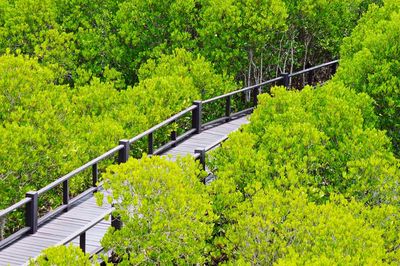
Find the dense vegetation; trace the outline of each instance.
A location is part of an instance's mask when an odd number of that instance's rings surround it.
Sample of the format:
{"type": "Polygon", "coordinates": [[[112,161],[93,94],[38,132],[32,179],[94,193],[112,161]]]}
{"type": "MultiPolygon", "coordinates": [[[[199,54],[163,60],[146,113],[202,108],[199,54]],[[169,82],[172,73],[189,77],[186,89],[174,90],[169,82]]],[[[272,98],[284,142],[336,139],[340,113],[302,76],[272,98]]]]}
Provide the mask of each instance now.
{"type": "Polygon", "coordinates": [[[46,0],[39,3],[32,0],[0,0],[0,54],[4,54],[8,49],[11,53],[20,53],[34,57],[42,64],[52,69],[56,74],[56,82],[73,85],[87,84],[94,76],[104,81],[114,81],[117,88],[137,84],[139,67],[150,58],[156,59],[163,54],[170,54],[175,48],[183,48],[196,54],[201,54],[214,64],[218,72],[227,72],[246,83],[252,83],[281,71],[287,71],[309,64],[314,64],[337,57],[342,39],[350,34],[360,16],[371,2],[381,3],[381,0],[331,1],[290,0],[236,1],[196,0],[182,1],[170,0],[157,3],[150,1],[97,0],[89,2],[81,0],[68,1],[62,0],[52,1],[46,0]]]}
{"type": "Polygon", "coordinates": [[[398,244],[400,240],[396,231],[400,224],[396,221],[387,228],[386,219],[398,215],[399,196],[399,162],[390,151],[390,142],[383,132],[374,128],[376,118],[373,112],[372,100],[366,94],[358,94],[340,84],[330,83],[317,89],[306,88],[301,92],[288,92],[281,88],[274,88],[273,96],[261,95],[258,107],[250,118],[251,123],[240,132],[233,133],[220,149],[211,155],[210,162],[218,178],[210,187],[214,211],[219,217],[217,234],[214,239],[217,255],[235,261],[255,264],[287,263],[293,260],[307,264],[319,262],[346,264],[364,264],[381,262],[399,263],[398,244]]]}
{"type": "Polygon", "coordinates": [[[367,93],[376,101],[375,106],[376,112],[379,117],[379,127],[385,130],[392,139],[396,153],[399,154],[400,150],[400,66],[399,58],[400,52],[400,46],[398,40],[400,36],[400,6],[398,1],[388,0],[382,8],[373,5],[361,20],[349,38],[345,39],[341,51],[341,65],[336,79],[358,91],[367,93]]]}
{"type": "MultiPolygon", "coordinates": [[[[174,162],[169,161],[165,158],[155,157],[150,158],[145,156],[139,160],[131,160],[121,166],[110,167],[104,177],[105,181],[104,188],[112,192],[112,196],[108,198],[109,202],[114,204],[117,210],[115,214],[119,217],[123,224],[122,230],[111,230],[103,237],[102,244],[107,250],[113,250],[122,260],[122,265],[155,264],[168,264],[185,265],[198,263],[203,264],[206,260],[204,255],[207,245],[207,240],[211,237],[214,215],[207,195],[205,186],[198,180],[202,174],[196,162],[190,157],[174,162]]],[[[102,194],[97,194],[99,201],[103,203],[102,194]]]]}
{"type": "Polygon", "coordinates": [[[77,265],[82,266],[101,265],[97,263],[92,263],[89,255],[84,253],[80,248],[71,245],[69,246],[61,246],[51,247],[42,252],[43,253],[34,260],[33,259],[29,262],[29,266],[42,266],[63,265],[77,265]]]}
{"type": "MultiPolygon", "coordinates": [[[[39,188],[115,145],[119,139],[133,136],[188,106],[193,100],[204,99],[232,90],[239,84],[250,85],[285,71],[290,71],[341,56],[338,74],[324,86],[306,87],[301,91],[288,91],[280,87],[273,88],[270,94],[259,95],[259,106],[250,118],[250,124],[230,135],[228,140],[208,157],[208,166],[217,179],[207,186],[200,184],[205,174],[190,157],[173,162],[158,157],[131,159],[125,164],[108,168],[102,176],[105,188],[113,192],[108,199],[115,204],[116,213],[125,225],[121,230],[110,229],[101,244],[113,253],[112,261],[124,264],[171,264],[286,265],[291,264],[332,265],[400,265],[399,159],[400,125],[399,65],[400,0],[313,1],[305,0],[225,1],[205,0],[155,2],[151,1],[64,1],[0,0],[0,156],[0,209],[20,199],[25,191],[39,188]]],[[[33,265],[79,260],[85,265],[90,263],[87,256],[73,247],[56,247],[46,251],[33,265]]],[[[73,180],[72,194],[84,189],[89,181],[82,176],[73,180]]],[[[59,203],[60,198],[50,194],[46,209],[59,203]]],[[[134,152],[143,152],[139,143],[134,152]]]]}
{"type": "MultiPolygon", "coordinates": [[[[215,73],[210,63],[183,50],[176,50],[172,55],[164,56],[156,61],[150,61],[140,69],[140,82],[135,86],[120,91],[115,89],[114,83],[104,82],[94,79],[90,84],[70,88],[66,85],[57,85],[53,83],[54,74],[51,70],[24,56],[3,55],[0,59],[0,97],[2,104],[0,108],[1,135],[0,144],[0,209],[21,199],[26,191],[40,188],[117,145],[119,139],[134,136],[189,106],[193,100],[206,98],[234,89],[235,85],[232,79],[215,73]]],[[[90,185],[89,173],[85,173],[72,180],[72,194],[81,191],[90,185]]],[[[49,194],[42,200],[50,207],[60,203],[61,197],[54,194],[49,194]]]]}

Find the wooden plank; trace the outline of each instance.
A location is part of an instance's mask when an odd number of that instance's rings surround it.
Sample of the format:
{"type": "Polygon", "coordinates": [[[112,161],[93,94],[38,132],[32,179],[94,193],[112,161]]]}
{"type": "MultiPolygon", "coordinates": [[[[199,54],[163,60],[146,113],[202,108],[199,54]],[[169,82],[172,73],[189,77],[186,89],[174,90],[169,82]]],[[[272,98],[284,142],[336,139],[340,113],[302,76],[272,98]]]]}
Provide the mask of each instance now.
{"type": "Polygon", "coordinates": [[[233,120],[227,123],[228,124],[240,127],[240,126],[248,123],[248,122],[241,120],[233,120]]]}
{"type": "Polygon", "coordinates": [[[36,255],[41,253],[39,252],[43,249],[42,248],[38,250],[28,250],[22,247],[15,247],[15,248],[2,252],[4,256],[11,257],[15,259],[19,259],[27,261],[27,258],[38,256],[36,255]]]}
{"type": "Polygon", "coordinates": [[[18,265],[22,265],[26,262],[28,262],[24,259],[16,258],[6,257],[8,258],[0,258],[0,262],[2,266],[5,265],[5,266],[9,265],[11,266],[18,265]]]}
{"type": "Polygon", "coordinates": [[[207,137],[207,135],[204,139],[202,136],[197,136],[199,137],[191,139],[187,142],[190,143],[199,142],[207,144],[212,143],[218,140],[221,140],[225,138],[225,136],[215,136],[215,135],[212,137],[207,137]]]}

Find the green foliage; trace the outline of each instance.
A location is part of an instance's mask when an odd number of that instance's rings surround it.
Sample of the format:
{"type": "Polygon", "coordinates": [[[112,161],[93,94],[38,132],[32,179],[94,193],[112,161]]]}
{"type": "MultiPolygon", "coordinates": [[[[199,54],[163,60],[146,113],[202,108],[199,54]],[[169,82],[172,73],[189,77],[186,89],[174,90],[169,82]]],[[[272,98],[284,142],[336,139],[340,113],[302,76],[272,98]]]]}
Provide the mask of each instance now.
{"type": "Polygon", "coordinates": [[[169,54],[176,48],[184,48],[188,49],[193,47],[193,35],[195,35],[194,25],[195,25],[197,11],[195,7],[196,1],[190,0],[149,1],[135,0],[133,1],[126,1],[121,4],[116,15],[116,23],[118,26],[118,37],[121,43],[120,48],[120,54],[116,56],[118,63],[126,68],[125,74],[130,75],[129,79],[134,79],[140,65],[151,58],[156,58],[165,53],[169,54]]]}
{"type": "Polygon", "coordinates": [[[399,45],[398,40],[400,36],[400,5],[399,1],[393,0],[386,0],[381,8],[375,5],[364,15],[350,37],[346,38],[341,49],[341,62],[335,79],[341,81],[348,86],[360,92],[367,92],[376,102],[375,108],[379,119],[379,125],[382,129],[387,130],[388,134],[392,139],[396,153],[399,154],[400,140],[400,88],[400,82],[399,45]]]}
{"type": "MultiPolygon", "coordinates": [[[[201,58],[196,58],[186,51],[178,50],[176,54],[162,57],[160,62],[151,61],[144,67],[142,72],[157,70],[160,75],[144,76],[137,86],[120,91],[116,90],[114,83],[105,83],[95,78],[88,85],[71,88],[53,84],[55,74],[51,70],[24,56],[3,55],[0,59],[0,98],[2,103],[0,107],[0,132],[2,137],[0,141],[0,208],[8,206],[21,199],[26,191],[39,189],[90,160],[100,155],[117,144],[119,139],[135,136],[192,104],[192,101],[200,99],[203,92],[207,98],[234,88],[234,82],[215,73],[211,65],[201,58]],[[170,72],[164,70],[169,61],[173,67],[170,72]],[[202,87],[205,83],[210,85],[202,87]]],[[[89,171],[71,179],[71,192],[74,195],[90,185],[89,171]]],[[[45,205],[44,211],[59,204],[61,199],[56,193],[49,193],[43,198],[45,205]]],[[[159,143],[170,137],[169,130],[159,132],[155,141],[159,143]]],[[[139,143],[132,146],[136,155],[141,155],[145,146],[139,143]]],[[[22,216],[18,219],[10,217],[9,221],[22,220],[22,216]]],[[[7,226],[14,226],[11,221],[7,226]]]]}
{"type": "Polygon", "coordinates": [[[237,87],[232,78],[228,76],[216,74],[211,63],[207,62],[203,56],[196,56],[183,49],[175,49],[171,55],[162,55],[156,60],[149,60],[140,67],[138,75],[139,80],[142,80],[157,77],[169,77],[173,76],[180,77],[184,77],[190,79],[200,96],[198,99],[208,99],[213,97],[236,89],[237,87]]]}
{"type": "Polygon", "coordinates": [[[287,91],[283,88],[273,88],[272,95],[259,95],[259,105],[250,118],[250,123],[240,131],[231,134],[228,140],[217,150],[209,156],[210,166],[217,178],[208,188],[213,204],[214,211],[219,217],[214,226],[212,257],[213,261],[236,265],[297,264],[380,264],[399,262],[398,244],[399,236],[397,232],[399,223],[395,221],[398,215],[399,197],[398,185],[400,173],[399,162],[390,151],[390,142],[384,132],[374,129],[377,119],[374,113],[373,100],[365,94],[358,94],[339,83],[331,82],[316,89],[307,86],[302,92],[287,91]]]}
{"type": "Polygon", "coordinates": [[[91,1],[75,0],[69,1],[63,0],[35,2],[31,0],[0,0],[0,54],[10,49],[12,53],[21,53],[37,57],[41,63],[55,70],[58,82],[74,86],[87,84],[95,77],[105,81],[114,81],[119,89],[135,85],[138,80],[137,76],[139,67],[150,58],[157,59],[163,54],[169,54],[177,48],[182,48],[204,55],[207,60],[214,63],[219,73],[227,72],[247,84],[252,84],[283,71],[291,71],[295,68],[328,60],[338,55],[338,48],[342,40],[354,27],[359,17],[366,9],[369,3],[381,3],[381,0],[334,1],[284,0],[243,1],[197,0],[184,1],[176,0],[157,2],[151,1],[97,0],[91,1]]]}
{"type": "Polygon", "coordinates": [[[365,216],[369,216],[370,209],[365,210],[363,205],[353,201],[349,203],[340,197],[333,197],[332,201],[321,205],[308,202],[306,194],[297,190],[284,193],[272,189],[258,191],[249,199],[240,204],[231,216],[236,222],[227,229],[226,235],[229,260],[227,264],[256,265],[300,265],[381,265],[392,262],[397,263],[399,258],[393,261],[388,258],[392,255],[386,253],[383,227],[379,226],[379,219],[368,222],[365,217],[359,215],[359,211],[365,211],[365,216]]]}
{"type": "Polygon", "coordinates": [[[57,246],[48,248],[43,251],[40,256],[35,259],[30,260],[29,265],[32,266],[49,266],[54,265],[77,266],[81,266],[100,265],[97,263],[93,264],[90,260],[89,255],[82,252],[82,250],[78,247],[72,246],[72,244],[69,246],[57,246]]]}
{"type": "Polygon", "coordinates": [[[233,133],[228,141],[212,157],[212,163],[220,178],[232,178],[245,196],[245,187],[257,180],[265,187],[271,185],[284,190],[295,187],[305,187],[310,197],[318,202],[326,200],[332,192],[341,193],[347,197],[354,197],[368,204],[397,203],[399,167],[398,162],[389,151],[390,143],[384,133],[372,128],[376,120],[370,98],[363,94],[356,94],[340,84],[331,83],[315,90],[306,87],[302,92],[288,92],[281,88],[273,89],[274,97],[263,95],[259,97],[259,105],[251,117],[251,124],[244,128],[244,132],[233,133]]]}
{"type": "Polygon", "coordinates": [[[57,28],[55,13],[55,8],[51,1],[47,0],[38,3],[32,0],[26,0],[6,1],[2,0],[2,4],[5,8],[4,13],[4,19],[2,25],[0,25],[1,52],[4,52],[7,47],[13,50],[11,51],[19,50],[24,53],[31,54],[33,53],[36,45],[41,43],[45,40],[48,29],[57,28]]]}
{"type": "Polygon", "coordinates": [[[286,22],[287,13],[283,1],[279,0],[251,1],[227,1],[212,0],[203,2],[204,6],[201,11],[201,25],[198,31],[202,49],[198,50],[216,65],[218,70],[234,74],[242,80],[248,81],[248,75],[254,75],[259,80],[264,70],[262,68],[262,59],[268,58],[271,41],[278,31],[282,31],[287,27],[286,22]],[[249,68],[250,73],[247,72],[249,68]]]}
{"type": "MultiPolygon", "coordinates": [[[[109,167],[104,177],[104,188],[112,193],[107,196],[110,203],[114,203],[116,209],[115,215],[119,216],[124,225],[121,230],[110,229],[102,240],[102,244],[107,250],[112,249],[122,260],[121,265],[146,264],[203,264],[206,260],[205,256],[207,249],[206,241],[212,233],[212,223],[215,218],[204,187],[199,180],[205,174],[199,169],[199,165],[192,158],[188,157],[172,162],[167,159],[155,156],[151,157],[145,156],[139,160],[130,159],[127,163],[109,167]]],[[[103,194],[97,194],[99,200],[102,202],[103,194]]]]}
{"type": "Polygon", "coordinates": [[[368,1],[362,0],[350,1],[336,0],[332,1],[320,0],[315,1],[307,0],[285,0],[289,12],[288,24],[291,26],[285,34],[286,49],[294,49],[294,51],[287,51],[294,53],[292,61],[295,65],[317,64],[335,58],[339,57],[339,48],[343,38],[350,35],[352,29],[355,27],[360,16],[366,10],[369,3],[374,2],[381,2],[380,0],[376,1],[368,1]]]}
{"type": "MultiPolygon", "coordinates": [[[[0,5],[4,7],[4,21],[0,20],[0,53],[4,53],[8,48],[14,53],[21,53],[37,57],[41,63],[53,69],[57,75],[58,82],[67,83],[71,85],[87,83],[93,75],[104,80],[109,80],[106,74],[108,68],[116,72],[115,67],[119,67],[113,59],[115,52],[112,48],[116,44],[115,29],[111,24],[116,12],[118,1],[93,1],[89,3],[82,1],[43,1],[39,2],[28,0],[11,1],[3,0],[0,5]]],[[[124,87],[124,83],[118,71],[120,87],[124,87]]]]}

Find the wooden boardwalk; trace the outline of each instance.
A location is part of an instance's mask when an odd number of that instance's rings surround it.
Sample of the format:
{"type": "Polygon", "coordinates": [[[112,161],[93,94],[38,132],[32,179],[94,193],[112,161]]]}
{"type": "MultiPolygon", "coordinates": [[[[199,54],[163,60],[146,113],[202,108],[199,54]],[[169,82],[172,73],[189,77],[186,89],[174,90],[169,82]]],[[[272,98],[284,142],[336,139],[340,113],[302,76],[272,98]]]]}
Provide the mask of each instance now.
{"type": "MultiPolygon", "coordinates": [[[[41,226],[35,234],[28,235],[11,244],[0,251],[0,266],[11,265],[23,265],[28,262],[30,258],[34,258],[39,255],[42,250],[50,246],[56,245],[69,236],[80,230],[103,213],[112,207],[106,203],[101,207],[98,207],[93,196],[89,195],[81,200],[71,207],[69,211],[58,216],[41,226]]],[[[172,159],[179,155],[194,154],[194,150],[208,147],[210,145],[225,139],[228,134],[236,130],[242,125],[248,122],[247,117],[242,117],[212,128],[203,131],[199,134],[194,135],[188,139],[180,143],[175,147],[167,151],[162,155],[172,155],[172,159]]],[[[103,221],[87,231],[86,238],[86,252],[91,253],[100,247],[100,240],[110,225],[110,221],[103,221]]],[[[79,237],[72,241],[72,243],[79,246],[79,237]]]]}

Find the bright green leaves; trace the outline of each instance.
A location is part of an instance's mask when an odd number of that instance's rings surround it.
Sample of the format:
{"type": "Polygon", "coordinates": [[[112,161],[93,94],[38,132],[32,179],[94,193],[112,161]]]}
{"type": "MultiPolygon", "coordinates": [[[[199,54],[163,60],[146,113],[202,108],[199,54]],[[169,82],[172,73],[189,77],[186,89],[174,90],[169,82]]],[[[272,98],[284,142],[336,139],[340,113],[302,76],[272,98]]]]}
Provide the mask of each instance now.
{"type": "MultiPolygon", "coordinates": [[[[232,89],[236,86],[231,79],[215,73],[210,63],[183,50],[177,50],[173,55],[163,56],[158,62],[151,61],[143,67],[143,76],[137,86],[117,91],[118,83],[102,82],[95,77],[88,85],[69,88],[64,85],[55,85],[54,80],[56,75],[48,68],[27,57],[7,55],[0,57],[0,132],[2,137],[0,141],[0,208],[6,207],[21,199],[26,191],[39,189],[115,146],[120,139],[133,137],[191,105],[192,101],[215,96],[232,89]]],[[[88,171],[71,179],[71,192],[72,196],[88,188],[91,179],[88,171]]],[[[45,199],[49,209],[60,204],[61,198],[56,192],[46,194],[45,199]]],[[[156,144],[170,137],[171,128],[158,132],[155,138],[156,144]]],[[[141,155],[143,145],[137,142],[132,148],[134,155],[141,155]]],[[[190,123],[190,118],[186,117],[178,121],[182,131],[190,123]]],[[[118,74],[109,69],[109,78],[118,78],[118,74]]],[[[10,219],[6,229],[7,233],[15,225],[10,219]]],[[[101,170],[107,162],[99,166],[101,170]]]]}
{"type": "MultiPolygon", "coordinates": [[[[151,58],[156,58],[165,53],[170,54],[174,48],[184,48],[188,49],[193,48],[193,39],[192,35],[195,35],[195,24],[197,11],[195,8],[195,0],[185,1],[180,0],[160,1],[145,0],[147,1],[136,0],[134,1],[126,1],[120,5],[119,9],[116,15],[116,19],[119,29],[118,36],[122,43],[123,52],[120,57],[117,57],[119,64],[126,66],[131,75],[137,75],[137,71],[141,64],[151,58]]],[[[134,78],[134,76],[128,78],[134,78]]]]}
{"type": "Polygon", "coordinates": [[[83,253],[79,247],[75,247],[71,245],[69,246],[57,246],[48,248],[43,251],[39,257],[29,262],[29,266],[41,266],[64,265],[88,266],[92,265],[100,265],[97,263],[92,263],[90,259],[88,254],[83,253]]]}
{"type": "Polygon", "coordinates": [[[275,263],[279,265],[296,264],[315,264],[320,265],[327,261],[338,265],[361,264],[380,264],[386,259],[384,242],[381,236],[384,231],[368,223],[363,217],[359,217],[358,210],[363,208],[361,204],[353,202],[349,203],[339,197],[326,204],[318,205],[308,202],[306,194],[300,190],[288,191],[284,193],[272,189],[258,191],[252,198],[241,203],[231,216],[236,222],[229,226],[226,233],[227,242],[227,253],[232,264],[271,265],[275,263]]]}
{"type": "Polygon", "coordinates": [[[4,121],[6,118],[6,114],[10,114],[22,105],[32,104],[33,95],[38,91],[43,91],[52,88],[52,83],[54,76],[50,70],[42,67],[32,60],[27,60],[22,56],[15,57],[10,55],[5,55],[0,58],[0,71],[1,75],[0,82],[0,121],[4,121]]]}
{"type": "Polygon", "coordinates": [[[108,68],[117,73],[119,88],[136,85],[138,70],[147,59],[155,59],[164,54],[171,54],[174,49],[182,48],[204,56],[209,61],[214,63],[219,73],[227,73],[249,85],[275,75],[282,71],[292,71],[308,64],[315,64],[337,57],[339,45],[344,37],[349,35],[359,17],[365,10],[368,3],[382,1],[378,0],[361,1],[325,0],[312,1],[306,0],[265,0],[237,1],[205,0],[182,0],[154,1],[94,0],[89,3],[83,0],[63,0],[35,2],[31,0],[1,0],[0,5],[0,53],[9,48],[13,53],[18,51],[38,58],[40,62],[56,71],[58,82],[73,86],[87,84],[94,77],[107,81],[106,73],[108,68]]]}
{"type": "Polygon", "coordinates": [[[52,1],[47,0],[38,2],[31,0],[19,0],[6,3],[6,8],[4,15],[4,24],[0,24],[0,36],[1,44],[0,48],[2,53],[8,46],[13,52],[18,50],[31,56],[36,45],[42,43],[46,38],[48,28],[49,29],[57,29],[55,7],[52,1]]]}
{"type": "Polygon", "coordinates": [[[198,31],[200,36],[200,41],[203,48],[199,51],[216,64],[218,70],[234,74],[242,80],[247,80],[247,70],[250,69],[249,75],[257,76],[257,80],[261,77],[264,70],[261,62],[268,53],[267,49],[272,38],[276,34],[275,32],[284,30],[286,26],[286,20],[287,15],[285,6],[283,2],[279,0],[265,0],[263,1],[204,1],[204,7],[201,14],[201,26],[198,31]]]}
{"type": "MultiPolygon", "coordinates": [[[[141,80],[158,77],[167,77],[176,76],[176,78],[183,77],[187,78],[190,80],[198,94],[199,99],[208,99],[213,97],[233,90],[237,87],[230,76],[217,74],[213,68],[212,64],[206,61],[204,57],[200,56],[196,56],[183,49],[175,49],[171,55],[162,55],[156,60],[149,60],[140,67],[138,76],[140,81],[141,80]]],[[[185,88],[185,93],[189,88],[185,88]]]]}
{"type": "Polygon", "coordinates": [[[341,54],[342,58],[336,79],[341,81],[357,91],[368,93],[376,102],[376,112],[379,117],[379,125],[382,129],[387,130],[388,134],[392,139],[396,153],[399,153],[400,129],[399,127],[400,123],[399,117],[400,107],[400,81],[399,77],[400,73],[400,64],[398,59],[400,54],[399,44],[397,40],[400,38],[400,16],[399,1],[392,0],[384,1],[384,6],[380,8],[373,5],[360,21],[359,25],[355,29],[350,37],[346,38],[341,49],[341,54]]]}
{"type": "Polygon", "coordinates": [[[389,151],[389,142],[384,133],[370,127],[374,125],[376,119],[373,113],[372,100],[363,94],[358,95],[340,84],[331,83],[315,90],[307,88],[300,92],[288,92],[281,88],[273,89],[274,98],[268,95],[261,95],[259,105],[250,119],[251,123],[244,128],[244,132],[233,133],[230,139],[211,158],[213,166],[221,178],[232,178],[242,192],[255,181],[260,182],[265,187],[272,185],[283,190],[298,187],[305,187],[311,199],[320,202],[326,200],[332,192],[341,193],[347,197],[354,197],[366,203],[373,204],[398,202],[396,195],[398,178],[397,161],[389,151]],[[385,162],[386,167],[376,168],[376,160],[385,162]],[[365,180],[361,175],[364,170],[366,174],[365,180]],[[354,168],[357,164],[361,168],[354,168]],[[388,166],[390,170],[385,170],[388,166]]]}
{"type": "Polygon", "coordinates": [[[233,265],[307,264],[316,265],[382,264],[399,263],[398,245],[399,237],[397,232],[399,225],[395,220],[398,215],[399,196],[399,162],[390,151],[390,141],[383,132],[374,128],[377,119],[374,113],[373,100],[365,94],[357,94],[340,83],[331,82],[316,89],[309,87],[300,92],[276,88],[271,89],[273,96],[266,94],[259,96],[259,104],[250,118],[251,123],[243,127],[242,131],[233,133],[221,148],[210,155],[210,164],[217,178],[209,187],[214,209],[219,218],[215,223],[213,239],[214,247],[211,253],[214,261],[224,261],[233,265]]]}
{"type": "Polygon", "coordinates": [[[122,165],[110,167],[104,177],[104,188],[111,192],[111,198],[116,208],[116,213],[121,219],[124,225],[121,230],[116,231],[111,228],[101,242],[106,249],[111,249],[123,259],[122,265],[143,264],[193,264],[206,262],[207,245],[206,240],[211,236],[213,219],[215,219],[205,188],[198,180],[205,174],[199,170],[199,165],[191,158],[187,157],[174,162],[169,161],[165,158],[155,156],[151,157],[145,156],[139,160],[133,159],[122,165]]]}

